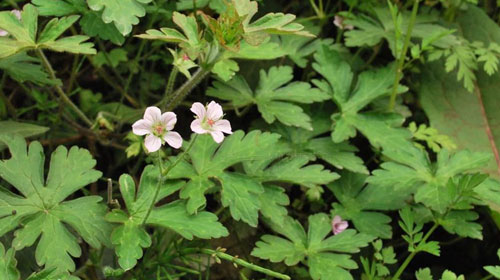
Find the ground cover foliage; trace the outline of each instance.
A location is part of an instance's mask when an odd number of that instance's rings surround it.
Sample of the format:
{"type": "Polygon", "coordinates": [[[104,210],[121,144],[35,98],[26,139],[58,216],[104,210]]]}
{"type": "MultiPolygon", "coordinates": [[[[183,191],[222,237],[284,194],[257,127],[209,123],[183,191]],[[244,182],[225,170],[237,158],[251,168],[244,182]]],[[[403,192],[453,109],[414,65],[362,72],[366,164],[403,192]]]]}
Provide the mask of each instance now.
{"type": "Polygon", "coordinates": [[[256,1],[250,0],[8,0],[0,2],[0,280],[31,279],[297,279],[329,280],[440,279],[500,279],[500,154],[500,124],[498,90],[500,54],[500,1],[488,0],[365,0],[256,1]]]}

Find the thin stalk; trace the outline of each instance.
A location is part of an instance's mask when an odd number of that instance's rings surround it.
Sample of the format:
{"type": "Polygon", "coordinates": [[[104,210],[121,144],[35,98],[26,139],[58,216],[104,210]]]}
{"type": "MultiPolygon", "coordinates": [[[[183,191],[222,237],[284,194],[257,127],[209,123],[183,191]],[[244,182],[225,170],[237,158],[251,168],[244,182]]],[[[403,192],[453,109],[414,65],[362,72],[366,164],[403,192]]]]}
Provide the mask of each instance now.
{"type": "Polygon", "coordinates": [[[194,88],[211,72],[201,67],[195,72],[192,78],[187,81],[173,93],[171,97],[165,106],[166,111],[171,111],[177,107],[185,98],[192,90],[194,88]]]}
{"type": "MultiPolygon", "coordinates": [[[[392,278],[392,280],[398,280],[401,275],[414,257],[420,251],[417,245],[417,248],[407,257],[403,263],[399,268],[392,278]]],[[[426,234],[420,242],[419,245],[425,243],[432,233],[438,228],[439,224],[435,223],[432,227],[426,234]]]]}
{"type": "Polygon", "coordinates": [[[273,277],[280,279],[289,280],[291,279],[288,275],[282,274],[265,268],[251,263],[237,257],[218,251],[210,249],[201,249],[200,252],[209,255],[216,255],[218,258],[226,260],[236,264],[250,269],[254,271],[262,273],[267,275],[273,277]]]}
{"type": "Polygon", "coordinates": [[[397,91],[400,79],[402,74],[404,63],[406,58],[406,54],[408,50],[412,33],[416,19],[418,11],[419,5],[419,0],[414,0],[410,21],[408,26],[404,43],[402,51],[397,61],[397,65],[396,72],[389,104],[388,109],[391,113],[394,109],[397,95],[397,91]]]}
{"type": "Polygon", "coordinates": [[[164,96],[162,102],[166,102],[168,99],[173,90],[177,76],[179,72],[177,67],[173,67],[173,68],[170,73],[166,87],[164,92],[164,96]]]}
{"type": "Polygon", "coordinates": [[[185,151],[178,156],[177,157],[175,161],[171,164],[164,170],[163,169],[163,161],[162,161],[160,152],[158,152],[158,156],[159,166],[160,171],[158,181],[153,199],[149,208],[142,223],[143,226],[146,222],[153,208],[156,203],[157,198],[159,194],[160,189],[163,179],[176,165],[180,163],[183,158],[185,154],[187,154],[192,147],[197,137],[197,133],[191,140],[188,146],[185,151]]]}
{"type": "MultiPolygon", "coordinates": [[[[62,88],[59,85],[55,84],[54,87],[56,91],[64,102],[87,124],[90,128],[93,124],[93,122],[76,106],[66,94],[62,88]]],[[[39,58],[41,59],[42,63],[49,74],[49,75],[54,82],[56,82],[57,78],[51,64],[41,49],[36,49],[36,52],[39,58]]]]}
{"type": "Polygon", "coordinates": [[[264,274],[278,279],[291,280],[291,278],[287,275],[276,272],[254,264],[250,263],[235,256],[230,255],[220,251],[210,249],[194,248],[190,248],[182,251],[182,253],[186,254],[195,253],[201,253],[212,256],[215,256],[219,258],[233,263],[240,266],[245,267],[254,271],[259,272],[264,274]]]}

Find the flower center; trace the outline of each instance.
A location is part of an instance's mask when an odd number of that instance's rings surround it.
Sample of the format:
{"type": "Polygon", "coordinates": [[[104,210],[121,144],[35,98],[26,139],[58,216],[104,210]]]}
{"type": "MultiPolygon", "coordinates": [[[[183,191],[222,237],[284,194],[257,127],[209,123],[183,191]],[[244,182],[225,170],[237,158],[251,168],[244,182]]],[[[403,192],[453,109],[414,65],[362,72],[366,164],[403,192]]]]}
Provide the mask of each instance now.
{"type": "Polygon", "coordinates": [[[207,122],[210,127],[212,127],[215,123],[216,122],[210,119],[208,119],[207,122]]]}
{"type": "Polygon", "coordinates": [[[163,125],[159,124],[158,124],[153,127],[154,133],[155,134],[158,136],[160,136],[164,133],[165,129],[163,125]]]}

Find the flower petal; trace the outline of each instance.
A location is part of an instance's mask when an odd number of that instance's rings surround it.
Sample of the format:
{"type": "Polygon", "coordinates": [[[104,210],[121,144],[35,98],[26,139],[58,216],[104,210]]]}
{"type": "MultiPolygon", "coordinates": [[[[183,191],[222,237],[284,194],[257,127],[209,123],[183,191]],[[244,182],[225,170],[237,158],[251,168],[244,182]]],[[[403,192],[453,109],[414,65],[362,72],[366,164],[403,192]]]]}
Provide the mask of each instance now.
{"type": "Polygon", "coordinates": [[[338,226],[337,228],[342,231],[345,231],[343,230],[347,229],[348,225],[348,222],[346,221],[342,221],[338,226]]]}
{"type": "Polygon", "coordinates": [[[207,117],[212,120],[219,120],[223,115],[223,111],[221,105],[213,101],[211,101],[207,107],[207,117]]]}
{"type": "Polygon", "coordinates": [[[0,37],[3,37],[8,35],[9,33],[6,31],[2,29],[0,29],[0,37]]]}
{"type": "Polygon", "coordinates": [[[164,136],[163,138],[167,143],[170,146],[176,149],[179,149],[182,145],[183,140],[179,133],[172,131],[168,131],[164,136]]]}
{"type": "Polygon", "coordinates": [[[212,137],[216,143],[220,143],[224,140],[224,136],[222,132],[218,131],[211,131],[210,133],[212,137]]]}
{"type": "Polygon", "coordinates": [[[213,126],[213,128],[214,130],[223,132],[227,134],[232,134],[230,122],[227,120],[217,120],[213,126]]]}
{"type": "Polygon", "coordinates": [[[335,225],[341,222],[342,222],[342,220],[340,216],[339,215],[335,215],[332,221],[332,225],[335,225]]]}
{"type": "Polygon", "coordinates": [[[205,106],[199,102],[194,102],[190,110],[199,118],[202,119],[205,117],[206,111],[205,106]]]}
{"type": "Polygon", "coordinates": [[[177,121],[176,114],[172,112],[166,112],[161,115],[161,121],[167,130],[169,131],[173,129],[177,121]]]}
{"type": "Polygon", "coordinates": [[[132,125],[133,133],[136,135],[142,136],[143,135],[150,134],[152,131],[152,124],[150,121],[143,119],[137,121],[132,125]]]}
{"type": "Polygon", "coordinates": [[[158,137],[152,134],[148,134],[150,135],[146,136],[144,143],[147,150],[151,153],[159,150],[161,146],[161,139],[158,137]]]}
{"type": "Polygon", "coordinates": [[[161,120],[161,111],[158,107],[152,106],[150,107],[148,107],[145,111],[143,119],[149,120],[152,123],[154,123],[161,120]]]}
{"type": "Polygon", "coordinates": [[[21,11],[16,9],[12,10],[11,13],[15,15],[17,19],[21,20],[21,11]]]}
{"type": "Polygon", "coordinates": [[[196,133],[199,134],[203,134],[208,133],[208,131],[204,129],[201,125],[202,121],[202,119],[195,119],[191,124],[191,130],[196,133]]]}

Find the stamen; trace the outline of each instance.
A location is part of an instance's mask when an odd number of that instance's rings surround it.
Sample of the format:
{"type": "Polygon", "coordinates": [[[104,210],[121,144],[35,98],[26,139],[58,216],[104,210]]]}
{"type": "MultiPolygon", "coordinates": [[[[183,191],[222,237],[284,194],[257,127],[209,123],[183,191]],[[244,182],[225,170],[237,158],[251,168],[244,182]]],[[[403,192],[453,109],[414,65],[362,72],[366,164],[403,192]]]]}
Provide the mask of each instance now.
{"type": "Polygon", "coordinates": [[[210,125],[212,127],[215,123],[216,122],[210,119],[207,120],[208,125],[210,125]]]}

